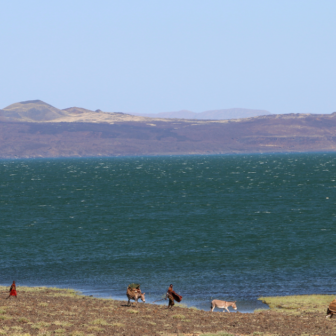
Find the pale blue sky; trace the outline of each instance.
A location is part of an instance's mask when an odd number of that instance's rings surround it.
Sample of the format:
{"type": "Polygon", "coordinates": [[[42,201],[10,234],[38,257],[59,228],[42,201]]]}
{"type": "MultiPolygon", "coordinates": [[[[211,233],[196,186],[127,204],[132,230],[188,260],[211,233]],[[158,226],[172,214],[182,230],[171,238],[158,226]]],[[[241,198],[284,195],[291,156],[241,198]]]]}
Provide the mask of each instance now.
{"type": "Polygon", "coordinates": [[[186,109],[198,112],[206,110],[237,107],[265,109],[273,113],[330,113],[336,111],[336,1],[284,0],[202,0],[172,0],[68,1],[0,0],[0,109],[17,101],[41,99],[59,108],[76,106],[107,111],[138,112],[151,113],[186,109]]]}

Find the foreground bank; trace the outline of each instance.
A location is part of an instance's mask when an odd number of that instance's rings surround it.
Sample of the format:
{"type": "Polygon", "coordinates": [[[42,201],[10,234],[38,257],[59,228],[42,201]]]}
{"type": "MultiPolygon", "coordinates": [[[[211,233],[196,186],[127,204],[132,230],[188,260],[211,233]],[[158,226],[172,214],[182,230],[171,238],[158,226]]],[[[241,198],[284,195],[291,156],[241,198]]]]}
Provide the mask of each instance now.
{"type": "MultiPolygon", "coordinates": [[[[8,288],[0,287],[1,294],[0,303],[0,334],[21,336],[38,335],[148,335],[201,335],[205,333],[216,333],[226,331],[221,335],[313,335],[328,336],[336,334],[336,319],[329,320],[325,319],[325,303],[311,296],[312,301],[306,298],[300,301],[300,297],[296,297],[295,302],[284,299],[279,303],[274,303],[273,310],[271,305],[271,310],[259,311],[252,314],[214,312],[212,313],[190,308],[176,307],[172,310],[167,310],[166,306],[140,303],[129,307],[125,301],[117,301],[109,299],[100,299],[84,296],[72,290],[65,290],[54,288],[36,287],[38,288],[18,287],[18,299],[13,298],[6,300],[8,288]],[[311,302],[317,302],[312,306],[311,302]]],[[[322,300],[328,301],[332,298],[324,295],[322,300]]],[[[270,298],[264,298],[265,302],[272,302],[270,298]]]]}

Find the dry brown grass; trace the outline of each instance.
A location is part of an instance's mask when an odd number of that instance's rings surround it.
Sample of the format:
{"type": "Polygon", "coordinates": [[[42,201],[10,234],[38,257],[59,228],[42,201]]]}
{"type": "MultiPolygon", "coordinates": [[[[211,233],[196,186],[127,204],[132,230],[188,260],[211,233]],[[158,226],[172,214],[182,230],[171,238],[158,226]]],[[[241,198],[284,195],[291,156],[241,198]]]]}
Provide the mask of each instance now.
{"type": "Polygon", "coordinates": [[[262,297],[258,299],[267,304],[270,308],[270,309],[280,313],[299,315],[303,313],[314,313],[318,312],[322,314],[325,313],[327,308],[329,304],[335,297],[335,295],[298,295],[294,296],[290,296],[268,297],[262,297]]]}
{"type": "Polygon", "coordinates": [[[323,300],[319,297],[308,298],[300,297],[292,301],[287,298],[275,299],[263,298],[273,306],[271,300],[274,304],[274,308],[268,311],[263,311],[253,314],[210,312],[187,308],[182,305],[176,306],[171,310],[165,306],[139,303],[136,307],[130,308],[125,301],[116,301],[109,299],[99,299],[83,296],[72,290],[61,290],[57,288],[50,288],[36,287],[32,288],[18,287],[18,299],[4,300],[8,292],[8,288],[0,288],[0,292],[4,293],[0,298],[0,335],[17,336],[49,336],[56,335],[60,336],[131,335],[186,335],[193,336],[206,334],[208,336],[248,335],[261,336],[287,336],[291,334],[289,329],[299,335],[308,335],[330,336],[336,334],[336,319],[326,320],[324,312],[329,296],[323,300]],[[300,309],[302,305],[309,308],[309,310],[300,310],[298,315],[294,316],[282,313],[282,310],[293,311],[300,309]]]}

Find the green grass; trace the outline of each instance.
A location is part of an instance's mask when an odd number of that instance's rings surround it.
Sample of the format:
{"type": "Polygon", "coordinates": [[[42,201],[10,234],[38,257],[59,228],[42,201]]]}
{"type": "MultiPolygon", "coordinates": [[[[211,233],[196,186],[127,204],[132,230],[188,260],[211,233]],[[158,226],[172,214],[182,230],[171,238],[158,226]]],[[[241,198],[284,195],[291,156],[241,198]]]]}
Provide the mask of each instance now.
{"type": "Polygon", "coordinates": [[[75,332],[71,332],[70,335],[73,336],[85,336],[84,332],[78,331],[73,331],[75,332]]]}
{"type": "Polygon", "coordinates": [[[108,324],[104,319],[100,318],[96,319],[91,322],[91,324],[98,325],[108,325],[108,324]]]}
{"type": "Polygon", "coordinates": [[[44,302],[40,303],[38,305],[43,307],[47,307],[48,305],[48,303],[44,302]]]}
{"type": "Polygon", "coordinates": [[[105,329],[102,328],[97,326],[90,326],[86,328],[88,329],[86,330],[92,331],[101,332],[105,330],[105,329]]]}
{"type": "Polygon", "coordinates": [[[189,307],[185,304],[181,303],[175,303],[175,305],[173,306],[183,308],[187,308],[189,307]]]}
{"type": "Polygon", "coordinates": [[[139,312],[139,311],[131,309],[128,309],[127,312],[133,314],[138,314],[139,312]]]}
{"type": "MultiPolygon", "coordinates": [[[[251,335],[256,336],[280,336],[277,334],[273,334],[261,332],[255,332],[251,335]]],[[[309,336],[311,335],[301,334],[303,335],[299,335],[302,336],[309,336]]]]}
{"type": "Polygon", "coordinates": [[[198,336],[233,336],[235,335],[224,331],[221,332],[215,333],[205,333],[198,336]]]}
{"type": "Polygon", "coordinates": [[[55,321],[51,323],[54,325],[64,327],[68,327],[72,326],[72,324],[66,321],[55,321]]]}
{"type": "MultiPolygon", "coordinates": [[[[66,297],[81,296],[79,291],[78,291],[71,289],[65,289],[54,287],[33,287],[17,286],[18,297],[20,293],[20,291],[25,292],[31,292],[35,293],[40,292],[46,292],[44,293],[49,294],[52,296],[62,296],[66,297]]],[[[4,286],[0,286],[0,291],[3,291],[8,292],[10,286],[6,287],[4,286]]]]}
{"type": "Polygon", "coordinates": [[[295,296],[290,296],[268,297],[262,297],[258,299],[269,306],[271,310],[274,310],[282,313],[291,314],[299,314],[305,312],[313,312],[326,313],[327,309],[329,305],[334,299],[336,295],[299,295],[295,296]]]}
{"type": "Polygon", "coordinates": [[[45,328],[50,326],[50,323],[45,322],[41,321],[34,324],[31,324],[31,328],[36,329],[45,329],[45,328]]]}
{"type": "Polygon", "coordinates": [[[5,326],[3,326],[1,330],[0,328],[0,332],[1,331],[7,332],[9,329],[9,327],[5,326]]]}
{"type": "Polygon", "coordinates": [[[17,331],[21,331],[23,328],[19,326],[13,326],[10,328],[17,331]]]}

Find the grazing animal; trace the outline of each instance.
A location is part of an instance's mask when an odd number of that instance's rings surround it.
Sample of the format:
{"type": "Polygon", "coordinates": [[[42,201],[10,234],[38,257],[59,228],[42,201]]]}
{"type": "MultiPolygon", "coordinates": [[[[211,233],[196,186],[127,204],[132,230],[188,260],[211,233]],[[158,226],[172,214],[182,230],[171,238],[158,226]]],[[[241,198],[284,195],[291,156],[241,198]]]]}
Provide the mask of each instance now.
{"type": "Polygon", "coordinates": [[[336,299],[332,301],[329,306],[327,310],[327,314],[326,318],[332,318],[335,313],[336,315],[336,299]]]}
{"type": "Polygon", "coordinates": [[[332,312],[328,307],[327,312],[326,318],[332,318],[334,314],[334,312],[332,312]]]}
{"type": "Polygon", "coordinates": [[[136,291],[132,291],[128,289],[126,294],[128,298],[128,305],[132,305],[131,304],[130,300],[134,300],[137,304],[139,297],[144,303],[145,301],[145,293],[143,293],[136,291]]]}
{"type": "Polygon", "coordinates": [[[226,309],[228,313],[229,311],[228,307],[233,307],[233,309],[237,310],[237,307],[235,303],[237,301],[232,302],[217,300],[213,300],[211,303],[211,311],[215,311],[213,310],[217,307],[221,309],[223,309],[223,313],[226,309]]]}

